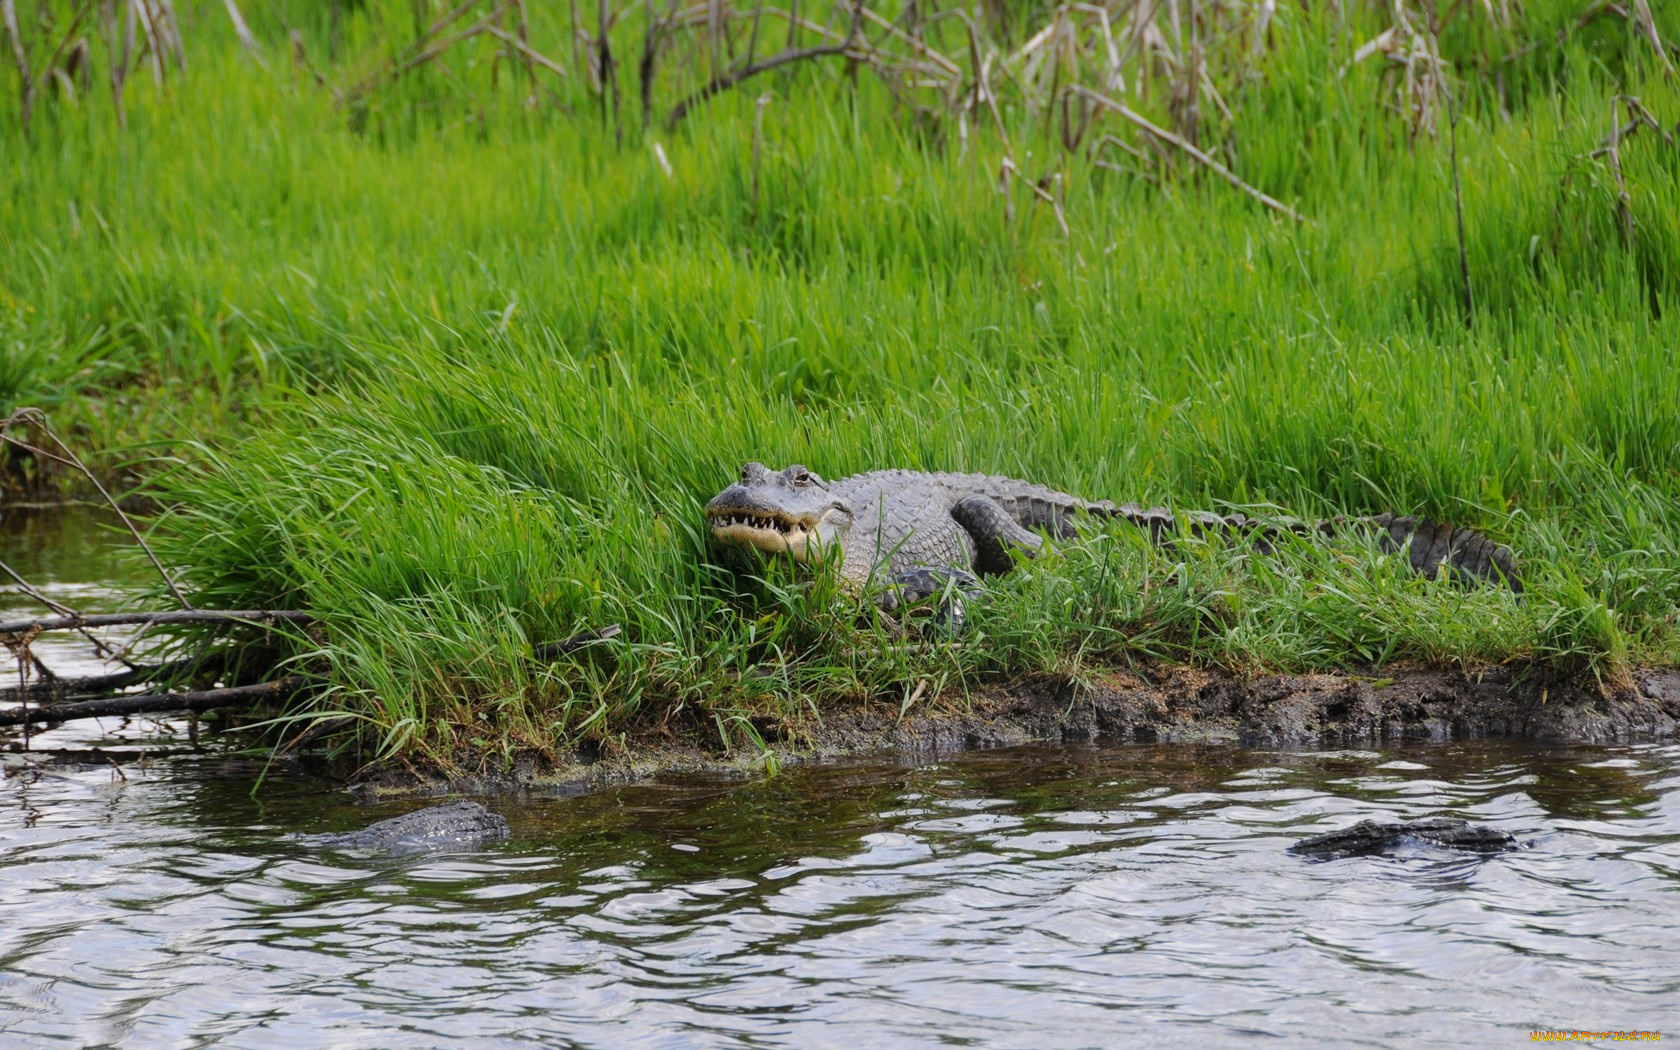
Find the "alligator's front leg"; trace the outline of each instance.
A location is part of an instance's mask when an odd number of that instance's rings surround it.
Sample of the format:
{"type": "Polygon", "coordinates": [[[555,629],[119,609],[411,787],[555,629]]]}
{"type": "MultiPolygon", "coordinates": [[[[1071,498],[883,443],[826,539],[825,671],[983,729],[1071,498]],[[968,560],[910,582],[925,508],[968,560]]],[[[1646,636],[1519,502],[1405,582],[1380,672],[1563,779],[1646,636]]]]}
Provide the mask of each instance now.
{"type": "Polygon", "coordinates": [[[1044,541],[1039,535],[1022,526],[996,501],[989,497],[976,495],[960,500],[952,509],[952,516],[972,540],[975,553],[973,563],[976,570],[985,576],[1008,573],[1014,567],[1014,556],[1017,551],[1032,557],[1042,550],[1044,541]]]}
{"type": "Polygon", "coordinates": [[[927,566],[893,572],[887,583],[875,596],[876,603],[883,611],[892,612],[903,606],[912,605],[952,590],[976,594],[980,588],[979,579],[972,573],[956,566],[927,566]]]}
{"type": "MultiPolygon", "coordinates": [[[[951,517],[966,535],[973,551],[972,566],[980,574],[1003,574],[1013,568],[1015,550],[1033,555],[1043,548],[1043,538],[1020,525],[999,503],[987,496],[971,496],[960,501],[952,508],[951,517]]],[[[966,624],[965,598],[980,594],[981,586],[973,571],[954,566],[920,566],[893,572],[890,585],[879,594],[876,601],[885,612],[943,594],[933,618],[934,626],[951,634],[959,633],[966,624]]]]}
{"type": "Polygon", "coordinates": [[[980,594],[980,582],[973,573],[955,566],[916,567],[892,573],[889,584],[875,595],[877,606],[887,613],[938,596],[940,600],[930,620],[935,629],[948,635],[960,634],[966,626],[966,598],[980,594]]]}

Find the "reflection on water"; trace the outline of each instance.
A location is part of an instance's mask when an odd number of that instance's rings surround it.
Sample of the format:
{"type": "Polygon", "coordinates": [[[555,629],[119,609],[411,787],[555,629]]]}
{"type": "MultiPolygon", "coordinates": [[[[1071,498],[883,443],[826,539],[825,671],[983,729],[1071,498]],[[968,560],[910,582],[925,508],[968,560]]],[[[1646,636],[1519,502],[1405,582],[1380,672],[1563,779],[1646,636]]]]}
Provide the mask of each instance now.
{"type": "Polygon", "coordinates": [[[1009,749],[919,765],[878,761],[791,769],[770,781],[688,778],[573,797],[489,799],[512,825],[512,840],[479,853],[399,859],[320,851],[287,835],[358,827],[414,804],[358,807],[332,785],[281,770],[252,798],[259,762],[189,748],[146,763],[25,766],[12,754],[0,790],[0,1047],[501,1047],[505,1046],[1106,1047],[1185,1037],[1216,1047],[1281,1036],[1288,1046],[1511,1046],[1541,1028],[1680,1030],[1680,746],[1564,748],[1472,743],[1321,753],[1168,746],[1009,749]],[[1284,852],[1294,839],[1366,818],[1402,820],[1446,813],[1509,829],[1526,848],[1491,858],[1418,848],[1399,856],[1311,862],[1284,852]]]}
{"type": "MultiPolygon", "coordinates": [[[[133,541],[127,532],[117,533],[120,522],[109,510],[82,504],[50,509],[9,508],[0,502],[0,558],[49,599],[83,613],[117,611],[125,598],[144,577],[133,553],[133,541]]],[[[118,669],[97,659],[88,643],[74,633],[43,635],[31,648],[56,673],[67,676],[96,674],[118,669]]],[[[6,575],[0,573],[0,619],[18,619],[51,614],[41,603],[21,592],[6,575]]],[[[15,666],[0,663],[0,672],[9,672],[6,682],[15,685],[15,666]]]]}

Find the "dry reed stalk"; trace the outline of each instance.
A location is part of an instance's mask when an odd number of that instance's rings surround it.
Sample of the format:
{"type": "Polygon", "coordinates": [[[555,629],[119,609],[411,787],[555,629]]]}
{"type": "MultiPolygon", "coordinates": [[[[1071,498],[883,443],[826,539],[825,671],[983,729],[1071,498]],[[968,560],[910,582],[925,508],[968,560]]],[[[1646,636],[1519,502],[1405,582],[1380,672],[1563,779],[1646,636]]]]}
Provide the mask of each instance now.
{"type": "Polygon", "coordinates": [[[757,222],[760,210],[760,178],[761,152],[763,133],[763,116],[765,107],[772,101],[772,96],[767,93],[759,96],[756,103],[752,149],[751,186],[751,208],[753,223],[757,222]]]}
{"type": "Polygon", "coordinates": [[[184,45],[181,37],[173,6],[172,0],[157,0],[157,9],[154,19],[161,32],[165,46],[175,57],[177,69],[183,71],[187,68],[184,45]]]}
{"type": "Polygon", "coordinates": [[[1059,227],[1064,237],[1072,237],[1061,202],[1062,178],[1060,172],[1041,178],[1038,182],[1030,184],[1035,197],[1039,201],[1050,205],[1059,227]],[[1056,192],[1052,193],[1046,183],[1054,187],[1056,192]]]}
{"type": "Polygon", "coordinates": [[[459,32],[434,43],[408,58],[392,71],[390,78],[394,79],[432,61],[459,43],[491,30],[508,5],[504,3],[496,5],[488,15],[459,32]]]}
{"type": "Polygon", "coordinates": [[[13,56],[21,80],[21,122],[26,132],[33,112],[35,93],[35,83],[19,27],[14,0],[0,0],[0,20],[10,40],[13,56]]]}
{"type": "Polygon", "coordinates": [[[260,47],[240,11],[235,0],[223,0],[224,6],[241,45],[261,67],[266,68],[266,62],[262,55],[260,47]]]}
{"type": "Polygon", "coordinates": [[[1153,123],[1122,103],[1082,86],[1076,86],[1074,90],[1090,98],[1094,103],[1107,108],[1163,143],[1176,147],[1243,192],[1271,209],[1309,226],[1315,224],[1283,203],[1247,183],[1214,158],[1176,134],[1153,123]]]}
{"type": "Polygon", "coordinates": [[[1450,142],[1456,224],[1465,327],[1469,328],[1473,325],[1474,307],[1470,274],[1468,265],[1466,236],[1464,222],[1457,139],[1457,129],[1459,118],[1459,109],[1455,99],[1450,114],[1450,142]]]}
{"type": "MultiPolygon", "coordinates": [[[[398,67],[411,68],[405,64],[427,49],[429,41],[478,6],[481,0],[464,0],[423,30],[416,39],[388,58],[359,82],[342,92],[348,98],[358,98],[373,87],[386,75],[396,75],[402,71],[398,67]]],[[[492,21],[500,9],[499,5],[484,22],[492,21]]]]}
{"type": "MultiPolygon", "coordinates": [[[[610,43],[610,34],[613,24],[613,19],[610,0],[599,0],[597,11],[596,63],[601,87],[601,119],[603,128],[607,125],[609,114],[609,101],[611,118],[617,125],[620,99],[615,60],[610,43]]],[[[618,133],[621,145],[623,127],[619,124],[618,133]]]]}
{"type": "Polygon", "coordinates": [[[1674,76],[1675,68],[1668,56],[1664,45],[1660,38],[1648,0],[1632,0],[1634,20],[1636,25],[1653,47],[1666,74],[1670,76],[1674,76]]]}
{"type": "Polygon", "coordinates": [[[673,19],[677,16],[677,0],[671,0],[664,15],[656,19],[653,14],[652,0],[646,0],[646,9],[649,26],[645,40],[643,54],[638,67],[641,97],[641,121],[644,133],[651,127],[653,102],[653,91],[656,80],[657,60],[665,38],[670,31],[673,19]]]}
{"type": "MultiPolygon", "coordinates": [[[[87,1],[74,9],[67,29],[61,34],[58,42],[34,83],[31,95],[38,96],[45,87],[49,77],[53,78],[73,101],[75,90],[70,73],[60,67],[60,59],[64,58],[68,48],[72,63],[79,63],[79,67],[86,76],[86,43],[85,38],[72,46],[71,42],[79,30],[84,19],[92,11],[92,0],[87,1]],[[80,53],[82,58],[75,58],[80,53]]],[[[26,64],[20,64],[20,75],[27,75],[26,64]]],[[[27,130],[28,119],[26,115],[24,125],[27,130]]]]}
{"type": "Polygon", "coordinates": [[[978,120],[980,104],[984,103],[991,113],[996,130],[1005,151],[1005,159],[1012,171],[1013,163],[1010,157],[1013,151],[989,79],[991,55],[982,56],[977,25],[965,12],[958,8],[954,13],[964,24],[967,30],[974,82],[973,95],[973,113],[978,120]]]}
{"type": "Polygon", "coordinates": [[[1617,212],[1621,223],[1624,245],[1631,252],[1635,241],[1635,224],[1631,206],[1631,198],[1628,192],[1620,160],[1621,123],[1619,110],[1623,96],[1617,95],[1612,100],[1612,128],[1607,148],[1607,153],[1615,179],[1617,190],[1617,212]]]}
{"type": "Polygon", "coordinates": [[[334,96],[335,102],[341,105],[347,100],[344,92],[335,85],[331,84],[319,70],[311,62],[306,52],[301,32],[292,29],[288,34],[292,47],[292,57],[294,66],[307,72],[318,86],[326,89],[334,96]]]}
{"type": "MultiPolygon", "coordinates": [[[[537,61],[536,52],[529,46],[529,23],[525,0],[513,0],[516,19],[516,32],[518,43],[509,42],[521,56],[529,84],[534,88],[537,83],[535,65],[537,61]]],[[[536,101],[533,94],[529,100],[532,104],[536,101]]],[[[556,65],[549,63],[551,69],[559,69],[556,65]]]]}
{"type": "Polygon", "coordinates": [[[484,32],[510,46],[530,63],[541,67],[562,78],[568,77],[569,73],[565,68],[531,47],[526,42],[496,26],[488,26],[484,32]]]}
{"type": "Polygon", "coordinates": [[[125,87],[132,66],[133,44],[136,31],[136,18],[132,0],[122,0],[123,11],[120,60],[116,51],[117,40],[116,21],[113,14],[111,43],[112,47],[111,79],[114,106],[120,128],[126,128],[125,87]]]}
{"type": "Polygon", "coordinates": [[[719,42],[722,26],[721,0],[706,0],[706,25],[709,61],[708,74],[713,80],[718,76],[721,64],[719,49],[719,42]]]}
{"type": "Polygon", "coordinates": [[[668,114],[665,123],[667,130],[673,130],[693,108],[761,73],[796,63],[830,56],[847,55],[866,60],[871,56],[856,51],[855,46],[861,38],[862,0],[854,0],[851,29],[843,43],[802,49],[785,48],[769,58],[720,74],[678,102],[668,114]]]}
{"type": "Polygon", "coordinates": [[[1014,219],[1014,209],[1011,191],[1012,179],[1016,172],[1016,167],[1011,157],[1006,153],[1000,163],[998,182],[998,191],[1004,199],[1006,225],[1013,225],[1014,219]]]}
{"type": "Polygon", "coordinates": [[[152,9],[147,0],[129,0],[131,10],[136,13],[136,20],[144,35],[143,47],[139,59],[150,58],[155,84],[160,87],[164,84],[165,68],[163,62],[164,51],[152,9]]]}
{"type": "Polygon", "coordinates": [[[931,60],[940,71],[958,79],[962,77],[962,69],[949,58],[927,44],[925,40],[911,35],[872,11],[863,8],[864,17],[884,30],[891,36],[907,44],[918,53],[931,60]]]}

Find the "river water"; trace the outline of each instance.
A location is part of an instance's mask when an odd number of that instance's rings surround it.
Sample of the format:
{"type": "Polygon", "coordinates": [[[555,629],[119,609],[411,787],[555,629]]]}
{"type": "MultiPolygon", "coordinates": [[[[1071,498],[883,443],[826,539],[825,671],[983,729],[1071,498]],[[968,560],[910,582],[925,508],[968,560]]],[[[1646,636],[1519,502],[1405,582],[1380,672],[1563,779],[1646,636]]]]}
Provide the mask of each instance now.
{"type": "MultiPolygon", "coordinates": [[[[12,753],[0,791],[0,1047],[19,1047],[1110,1047],[1189,1039],[1197,1045],[1444,1046],[1527,1044],[1535,1030],[1680,1032],[1680,746],[1551,747],[1485,741],[1336,752],[1173,746],[1022,747],[923,761],[874,760],[791,768],[768,780],[686,777],[575,796],[486,799],[512,826],[512,840],[475,853],[398,858],[320,850],[291,835],[357,827],[418,804],[357,805],[336,784],[278,768],[252,793],[263,764],[209,740],[191,746],[179,724],[106,722],[40,733],[31,747],[66,751],[54,764],[12,753]],[[1444,813],[1490,822],[1517,835],[1523,849],[1487,857],[1414,846],[1391,856],[1312,861],[1285,852],[1294,839],[1366,818],[1407,819],[1444,813]]],[[[79,535],[81,561],[23,541],[15,523],[0,538],[0,557],[85,599],[100,544],[79,535]]]]}

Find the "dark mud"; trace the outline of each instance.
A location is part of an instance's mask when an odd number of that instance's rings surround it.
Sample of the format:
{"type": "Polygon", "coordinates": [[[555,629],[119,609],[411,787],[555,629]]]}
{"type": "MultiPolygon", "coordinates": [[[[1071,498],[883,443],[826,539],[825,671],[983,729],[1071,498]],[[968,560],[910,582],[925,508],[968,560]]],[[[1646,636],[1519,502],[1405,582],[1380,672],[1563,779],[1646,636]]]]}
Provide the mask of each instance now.
{"type": "Polygon", "coordinates": [[[1227,671],[1169,667],[1103,674],[1074,683],[1036,678],[974,690],[965,698],[945,698],[901,718],[898,703],[875,702],[827,708],[819,719],[757,725],[773,757],[754,750],[724,749],[710,720],[625,736],[616,747],[586,746],[560,756],[518,755],[508,764],[461,755],[456,773],[389,768],[370,772],[351,787],[364,797],[521,791],[571,793],[673,773],[763,770],[769,763],[786,764],[883,753],[918,759],[1038,742],[1223,743],[1266,749],[1374,746],[1398,742],[1501,738],[1558,744],[1619,744],[1668,740],[1680,735],[1680,669],[1641,669],[1619,686],[1584,677],[1562,678],[1539,667],[1475,669],[1391,668],[1367,676],[1342,672],[1242,677],[1227,671]]]}

